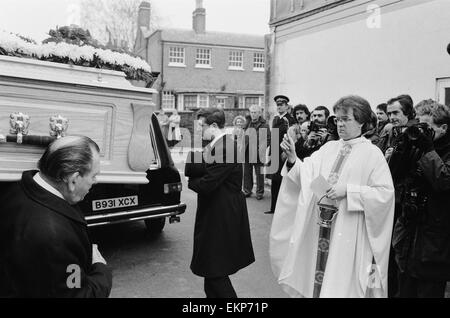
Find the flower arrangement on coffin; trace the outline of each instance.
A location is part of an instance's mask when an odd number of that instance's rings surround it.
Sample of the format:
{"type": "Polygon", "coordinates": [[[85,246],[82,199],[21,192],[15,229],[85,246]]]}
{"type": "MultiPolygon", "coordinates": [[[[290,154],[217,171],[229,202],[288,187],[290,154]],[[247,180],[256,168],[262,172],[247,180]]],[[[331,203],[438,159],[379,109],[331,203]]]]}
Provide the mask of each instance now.
{"type": "Polygon", "coordinates": [[[90,38],[89,31],[85,31],[85,37],[80,37],[80,31],[77,36],[68,39],[64,37],[64,32],[58,32],[61,28],[54,32],[50,31],[51,38],[45,40],[42,44],[38,44],[34,41],[5,31],[0,31],[0,55],[12,56],[36,59],[46,61],[90,67],[120,71],[124,72],[128,80],[142,80],[146,82],[146,87],[151,87],[158,73],[152,73],[150,67],[147,62],[138,57],[134,57],[125,53],[115,52],[109,49],[92,46],[97,44],[90,38]]]}

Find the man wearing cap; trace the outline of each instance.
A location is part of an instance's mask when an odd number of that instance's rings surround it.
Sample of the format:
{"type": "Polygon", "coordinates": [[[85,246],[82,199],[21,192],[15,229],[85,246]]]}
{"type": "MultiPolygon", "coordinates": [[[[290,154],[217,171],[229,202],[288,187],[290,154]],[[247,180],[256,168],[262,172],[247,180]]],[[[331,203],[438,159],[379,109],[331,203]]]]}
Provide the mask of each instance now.
{"type": "MultiPolygon", "coordinates": [[[[278,142],[277,140],[276,144],[278,148],[281,143],[284,136],[287,132],[290,126],[294,125],[297,121],[289,114],[288,109],[289,98],[284,95],[278,95],[273,98],[277,106],[278,115],[274,117],[272,124],[272,129],[271,134],[272,138],[278,138],[278,142]],[[278,131],[278,137],[277,137],[276,133],[273,133],[278,131]]],[[[282,151],[278,151],[278,159],[272,158],[270,159],[274,160],[278,160],[278,168],[276,172],[272,175],[271,190],[271,206],[270,211],[264,212],[267,214],[273,214],[274,212],[279,190],[282,180],[281,171],[283,164],[283,162],[287,159],[282,155],[282,151]]]]}

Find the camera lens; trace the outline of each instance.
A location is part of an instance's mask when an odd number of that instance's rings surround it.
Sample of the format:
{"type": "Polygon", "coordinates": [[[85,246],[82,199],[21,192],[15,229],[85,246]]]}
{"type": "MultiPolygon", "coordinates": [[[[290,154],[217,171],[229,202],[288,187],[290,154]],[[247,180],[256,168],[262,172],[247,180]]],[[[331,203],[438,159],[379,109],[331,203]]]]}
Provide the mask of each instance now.
{"type": "Polygon", "coordinates": [[[417,126],[410,126],[406,131],[408,138],[413,141],[418,139],[420,135],[421,131],[420,130],[417,126]]]}

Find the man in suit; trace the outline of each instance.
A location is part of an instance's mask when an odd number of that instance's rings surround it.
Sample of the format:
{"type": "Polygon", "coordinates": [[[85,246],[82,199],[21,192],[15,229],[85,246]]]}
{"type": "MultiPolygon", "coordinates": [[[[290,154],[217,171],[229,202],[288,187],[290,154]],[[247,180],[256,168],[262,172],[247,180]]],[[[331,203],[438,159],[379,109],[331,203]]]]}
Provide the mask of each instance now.
{"type": "Polygon", "coordinates": [[[288,132],[289,127],[295,124],[296,120],[289,114],[288,109],[289,97],[282,95],[277,95],[274,99],[277,106],[278,115],[274,117],[272,124],[272,128],[271,133],[272,138],[279,138],[276,142],[278,149],[278,155],[275,159],[274,157],[277,152],[270,148],[271,156],[271,160],[278,160],[278,168],[276,172],[271,176],[271,207],[269,211],[265,212],[267,214],[274,214],[277,199],[282,180],[281,171],[284,162],[286,158],[279,149],[279,146],[283,140],[284,135],[288,132]]]}
{"type": "Polygon", "coordinates": [[[96,143],[87,137],[69,136],[58,139],[52,143],[44,153],[39,162],[39,171],[24,171],[20,182],[14,182],[0,190],[0,200],[2,206],[0,213],[0,297],[108,297],[112,286],[111,272],[96,245],[92,243],[88,234],[87,224],[81,211],[75,204],[81,201],[95,183],[100,166],[99,149],[96,143]]]}
{"type": "Polygon", "coordinates": [[[231,134],[227,134],[224,129],[225,121],[224,111],[217,108],[209,108],[200,110],[197,117],[202,127],[202,138],[211,142],[205,148],[202,156],[196,156],[191,153],[186,163],[185,174],[189,178],[188,187],[198,194],[198,200],[194,232],[194,245],[191,269],[193,273],[204,278],[204,288],[207,298],[237,298],[236,293],[228,277],[255,261],[250,233],[248,214],[245,196],[242,191],[242,165],[237,159],[238,153],[236,141],[231,134]]]}

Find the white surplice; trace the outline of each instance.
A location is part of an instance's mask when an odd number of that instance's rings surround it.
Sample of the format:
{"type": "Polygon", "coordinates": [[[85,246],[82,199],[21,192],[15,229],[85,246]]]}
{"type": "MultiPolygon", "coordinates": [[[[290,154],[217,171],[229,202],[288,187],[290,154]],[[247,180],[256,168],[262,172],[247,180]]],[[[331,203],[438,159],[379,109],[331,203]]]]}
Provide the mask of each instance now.
{"type": "Polygon", "coordinates": [[[352,150],[342,168],[338,182],[347,186],[347,197],[338,201],[339,211],[332,225],[330,247],[320,297],[387,297],[387,274],[394,213],[394,188],[389,168],[382,152],[367,139],[362,137],[347,141],[330,141],[303,162],[298,159],[289,172],[284,165],[282,172],[283,178],[272,223],[270,238],[270,255],[273,272],[284,290],[292,297],[312,297],[313,293],[317,251],[317,245],[319,234],[317,198],[310,188],[310,183],[320,175],[327,179],[340,150],[346,144],[351,144],[352,150]],[[374,258],[376,265],[371,265],[374,258]],[[376,272],[371,274],[373,267],[376,272]]]}

